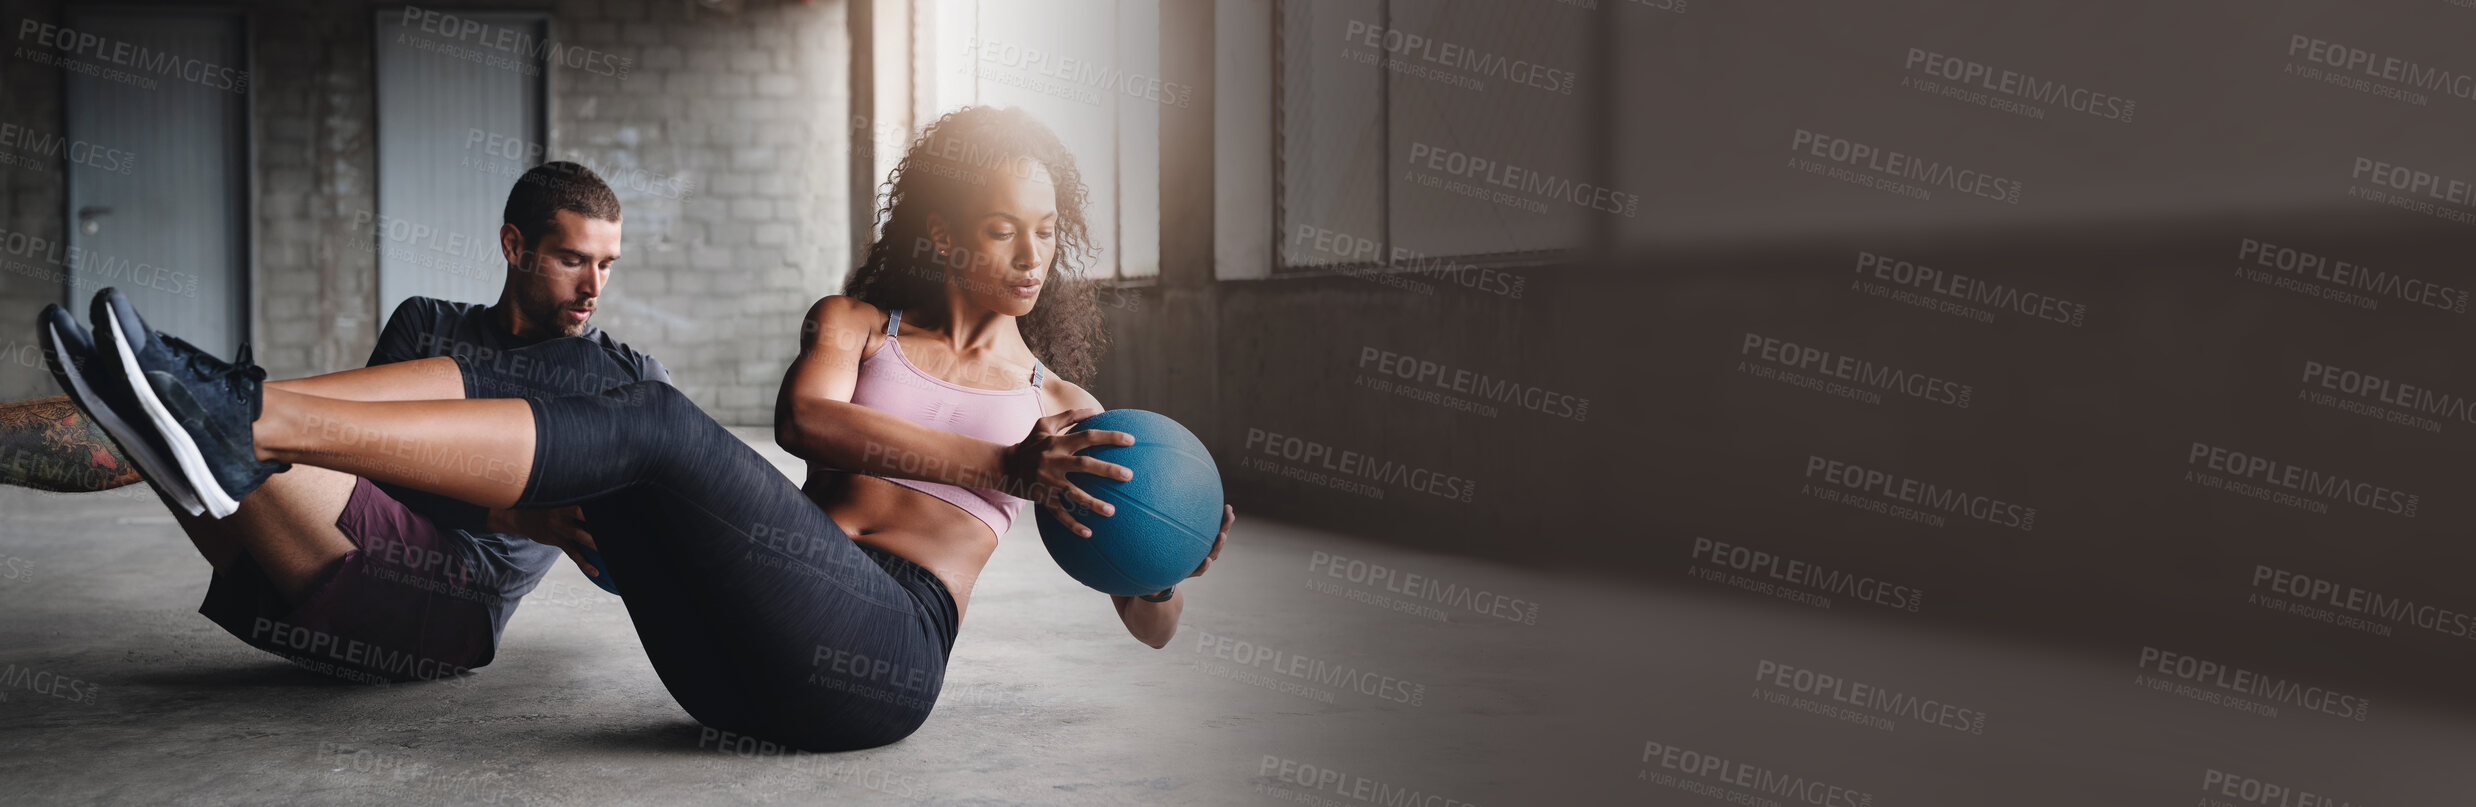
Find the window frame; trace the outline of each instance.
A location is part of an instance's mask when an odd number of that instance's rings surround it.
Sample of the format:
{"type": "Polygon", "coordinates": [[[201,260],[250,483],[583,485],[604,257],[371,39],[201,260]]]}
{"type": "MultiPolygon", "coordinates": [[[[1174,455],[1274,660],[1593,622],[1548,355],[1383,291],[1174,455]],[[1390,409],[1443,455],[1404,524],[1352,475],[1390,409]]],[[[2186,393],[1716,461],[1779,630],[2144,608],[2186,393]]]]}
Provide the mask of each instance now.
{"type": "MultiPolygon", "coordinates": [[[[1440,271],[1539,269],[1575,264],[1613,241],[1615,225],[1605,216],[1587,216],[1584,242],[1571,247],[1460,254],[1418,254],[1413,264],[1393,261],[1392,199],[1396,188],[1389,176],[1380,192],[1378,239],[1385,247],[1377,260],[1298,264],[1285,260],[1281,243],[1291,226],[1284,203],[1290,180],[1285,164],[1285,70],[1289,53],[1283,36],[1286,24],[1285,11],[1291,4],[1314,0],[1267,0],[1271,17],[1264,62],[1270,85],[1269,123],[1271,152],[1265,156],[1271,180],[1267,228],[1267,274],[1250,276],[1240,267],[1222,267],[1221,279],[1276,279],[1363,276],[1370,273],[1414,273],[1440,271]]],[[[1603,186],[1614,171],[1613,132],[1617,78],[1611,70],[1618,23],[1611,19],[1591,27],[1581,59],[1600,80],[1589,82],[1585,93],[1584,174],[1603,186]]],[[[1391,71],[1382,71],[1383,81],[1379,84],[1381,164],[1390,166],[1395,150],[1392,133],[1394,83],[1402,78],[1391,71]]],[[[1375,0],[1381,25],[1391,26],[1394,0],[1375,0]]],[[[1594,13],[1614,14],[1612,5],[1594,13]]]]}

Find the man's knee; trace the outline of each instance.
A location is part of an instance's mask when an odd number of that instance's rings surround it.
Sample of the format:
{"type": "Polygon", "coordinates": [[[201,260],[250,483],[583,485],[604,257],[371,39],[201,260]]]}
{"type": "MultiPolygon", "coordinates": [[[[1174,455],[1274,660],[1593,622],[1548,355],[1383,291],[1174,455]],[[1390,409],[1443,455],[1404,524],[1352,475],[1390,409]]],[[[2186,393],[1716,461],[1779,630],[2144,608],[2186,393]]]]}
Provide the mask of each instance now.
{"type": "Polygon", "coordinates": [[[714,431],[721,428],[679,389],[661,381],[642,381],[606,390],[604,396],[631,410],[627,420],[629,427],[636,435],[647,439],[642,445],[654,450],[647,460],[656,464],[675,459],[682,459],[710,449],[714,431]]]}
{"type": "Polygon", "coordinates": [[[641,411],[639,417],[645,421],[671,426],[688,426],[703,414],[685,394],[667,383],[647,380],[611,388],[601,393],[606,397],[615,399],[624,405],[641,411]]]}

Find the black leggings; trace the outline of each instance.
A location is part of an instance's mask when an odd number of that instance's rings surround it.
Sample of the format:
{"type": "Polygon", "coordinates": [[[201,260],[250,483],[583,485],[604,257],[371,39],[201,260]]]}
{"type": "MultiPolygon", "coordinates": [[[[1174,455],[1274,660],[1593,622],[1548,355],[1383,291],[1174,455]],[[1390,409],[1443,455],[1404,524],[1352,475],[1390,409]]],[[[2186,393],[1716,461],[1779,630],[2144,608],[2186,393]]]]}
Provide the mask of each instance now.
{"type": "MultiPolygon", "coordinates": [[[[598,395],[531,396],[536,442],[533,467],[517,507],[581,506],[657,674],[681,707],[708,727],[814,752],[883,746],[906,737],[925,721],[941,688],[959,619],[956,601],[931,573],[899,557],[857,544],[781,472],[667,384],[649,381],[606,389],[598,395]]],[[[610,361],[597,345],[571,337],[518,349],[544,367],[610,361]]],[[[461,361],[469,390],[524,383],[489,366],[461,361]]]]}

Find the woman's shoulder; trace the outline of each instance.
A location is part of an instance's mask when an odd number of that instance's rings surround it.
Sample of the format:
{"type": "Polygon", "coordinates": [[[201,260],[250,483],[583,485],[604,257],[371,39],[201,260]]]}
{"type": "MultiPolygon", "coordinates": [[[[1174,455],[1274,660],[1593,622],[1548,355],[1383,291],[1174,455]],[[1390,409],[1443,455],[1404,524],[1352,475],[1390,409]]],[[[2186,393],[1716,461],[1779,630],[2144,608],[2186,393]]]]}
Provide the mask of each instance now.
{"type": "Polygon", "coordinates": [[[1045,415],[1081,408],[1104,408],[1093,395],[1080,386],[1065,379],[1050,375],[1044,381],[1041,387],[1045,415]]]}
{"type": "Polygon", "coordinates": [[[838,294],[823,297],[811,306],[802,324],[803,342],[813,348],[822,343],[847,346],[853,349],[864,349],[874,340],[869,338],[881,331],[888,318],[888,312],[871,303],[851,296],[838,294]]]}
{"type": "Polygon", "coordinates": [[[887,312],[874,304],[848,295],[836,294],[823,297],[813,304],[808,313],[809,321],[825,325],[845,325],[874,322],[881,323],[887,318],[887,312]]]}

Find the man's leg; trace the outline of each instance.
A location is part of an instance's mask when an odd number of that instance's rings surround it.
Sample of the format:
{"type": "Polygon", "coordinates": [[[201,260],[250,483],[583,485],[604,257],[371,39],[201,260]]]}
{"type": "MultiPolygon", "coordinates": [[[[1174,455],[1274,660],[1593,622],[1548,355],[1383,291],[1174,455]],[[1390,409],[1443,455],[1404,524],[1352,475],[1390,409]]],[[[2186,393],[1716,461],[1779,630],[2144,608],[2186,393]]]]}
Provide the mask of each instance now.
{"type": "Polygon", "coordinates": [[[269,478],[232,516],[220,520],[174,512],[174,516],[195,547],[220,575],[230,570],[238,555],[243,553],[286,602],[298,602],[305,592],[325,577],[332,566],[356,546],[335,526],[357,483],[354,476],[311,466],[298,466],[269,478]]]}
{"type": "Polygon", "coordinates": [[[63,395],[27,401],[0,403],[0,484],[55,492],[85,492],[111,489],[141,482],[136,468],[122,456],[106,434],[63,395]]]}
{"type": "MultiPolygon", "coordinates": [[[[272,477],[231,516],[223,519],[173,514],[198,550],[221,573],[237,551],[246,553],[286,602],[296,602],[355,545],[336,525],[357,484],[354,476],[311,466],[298,466],[272,477]]],[[[433,394],[446,383],[461,383],[452,365],[414,363],[356,372],[270,382],[268,388],[343,400],[366,401],[410,400],[409,396],[433,394]]]]}
{"type": "MultiPolygon", "coordinates": [[[[251,496],[233,516],[221,520],[173,512],[197,551],[220,573],[230,568],[237,555],[245,552],[284,601],[295,602],[355,546],[335,525],[356,485],[353,476],[315,467],[299,466],[268,479],[260,494],[251,496]]],[[[140,482],[135,469],[101,431],[63,395],[21,402],[0,403],[0,484],[54,491],[80,492],[112,489],[140,482]]],[[[270,382],[268,388],[343,400],[366,401],[410,400],[462,383],[452,364],[411,363],[340,374],[270,382]]]]}

